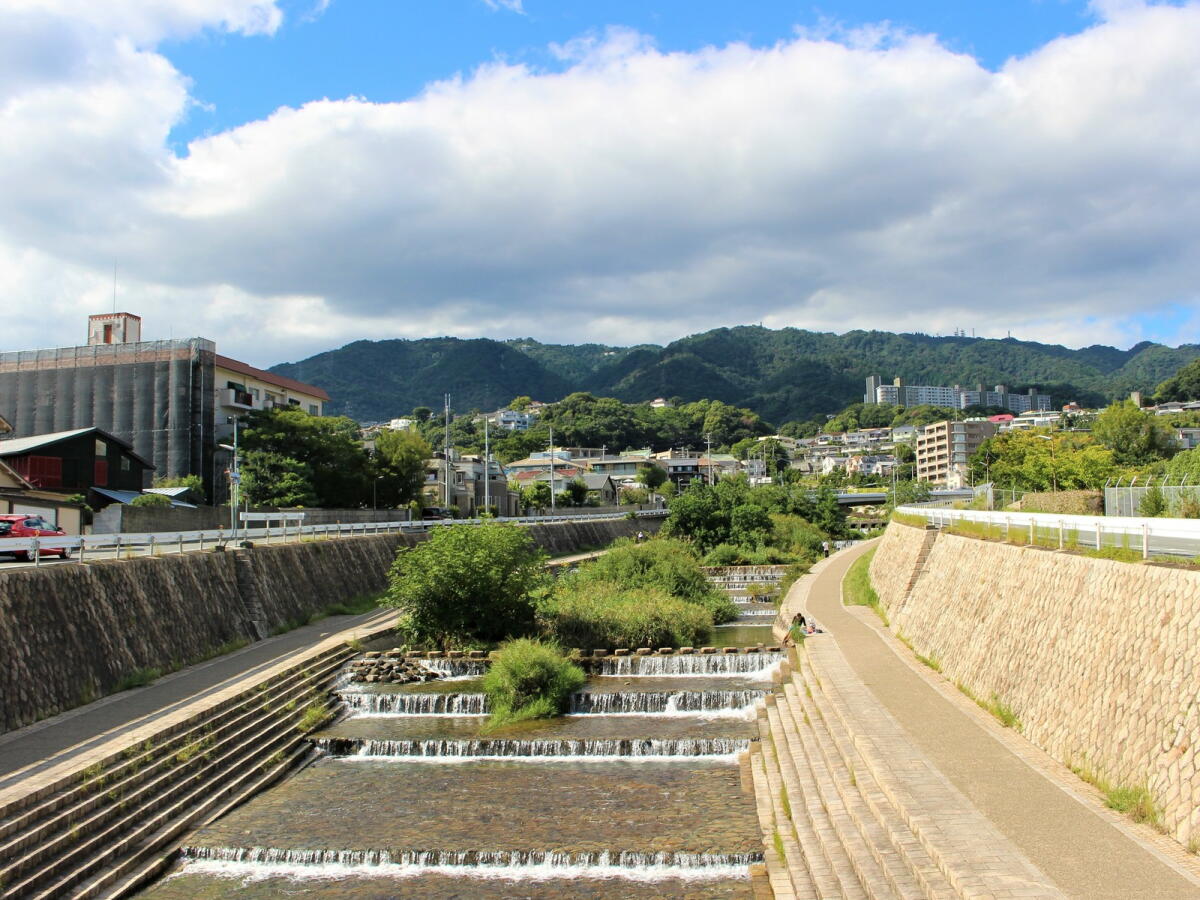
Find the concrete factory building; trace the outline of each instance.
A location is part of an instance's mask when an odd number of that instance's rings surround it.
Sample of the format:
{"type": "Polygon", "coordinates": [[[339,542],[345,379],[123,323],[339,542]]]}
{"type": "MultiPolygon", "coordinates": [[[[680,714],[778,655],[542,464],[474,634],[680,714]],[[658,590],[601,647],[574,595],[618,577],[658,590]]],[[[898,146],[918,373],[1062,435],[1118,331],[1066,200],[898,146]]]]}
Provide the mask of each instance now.
{"type": "Polygon", "coordinates": [[[153,463],[157,477],[201,476],[210,501],[223,496],[228,454],[217,447],[232,432],[232,419],[249,411],[280,406],[297,407],[320,416],[329,397],[322,389],[275,375],[217,354],[215,342],[199,338],[141,341],[141,318],[125,312],[90,316],[85,346],[0,353],[0,411],[12,426],[11,439],[96,427],[127,442],[138,455],[153,463]]]}

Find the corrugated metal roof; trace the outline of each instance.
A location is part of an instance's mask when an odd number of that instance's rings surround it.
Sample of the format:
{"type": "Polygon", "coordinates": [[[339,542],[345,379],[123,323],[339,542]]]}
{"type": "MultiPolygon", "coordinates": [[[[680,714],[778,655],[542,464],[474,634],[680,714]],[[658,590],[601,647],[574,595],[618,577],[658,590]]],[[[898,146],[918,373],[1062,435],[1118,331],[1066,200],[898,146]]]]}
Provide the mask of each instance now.
{"type": "MultiPolygon", "coordinates": [[[[123,504],[129,504],[135,499],[140,496],[144,496],[146,492],[110,489],[97,487],[94,487],[90,490],[123,504]]],[[[173,507],[193,508],[197,508],[195,505],[186,503],[169,498],[173,507]]]]}
{"type": "Polygon", "coordinates": [[[20,438],[8,439],[0,441],[0,456],[20,455],[53,444],[99,430],[93,427],[20,438]]]}

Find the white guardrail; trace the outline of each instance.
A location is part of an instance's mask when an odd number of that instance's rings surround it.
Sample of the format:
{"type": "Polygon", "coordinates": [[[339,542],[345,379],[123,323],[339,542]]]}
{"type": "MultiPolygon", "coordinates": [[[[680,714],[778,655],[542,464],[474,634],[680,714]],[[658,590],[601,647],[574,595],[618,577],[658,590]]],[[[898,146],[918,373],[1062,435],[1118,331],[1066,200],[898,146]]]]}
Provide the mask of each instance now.
{"type": "MultiPolygon", "coordinates": [[[[500,517],[489,519],[457,519],[325,524],[304,526],[285,523],[283,527],[239,528],[236,533],[226,529],[174,532],[96,534],[77,536],[46,536],[35,538],[0,538],[0,554],[28,553],[36,564],[42,553],[56,553],[63,548],[75,555],[81,563],[89,559],[121,558],[123,554],[145,551],[150,555],[197,550],[247,541],[279,542],[294,541],[307,537],[336,538],[406,532],[420,532],[434,527],[452,525],[478,525],[486,522],[524,525],[581,521],[600,521],[626,518],[630,513],[612,512],[608,513],[523,517],[500,517]]],[[[652,518],[666,516],[666,510],[631,511],[637,518],[652,518]]]]}
{"type": "Polygon", "coordinates": [[[1076,546],[1092,548],[1112,547],[1140,552],[1144,559],[1154,555],[1200,557],[1200,519],[1117,517],[999,511],[985,511],[943,508],[918,505],[896,507],[896,512],[925,518],[932,526],[945,527],[957,522],[968,522],[984,524],[998,529],[1001,536],[1007,537],[1011,532],[1021,531],[1028,542],[1061,547],[1076,546]]]}

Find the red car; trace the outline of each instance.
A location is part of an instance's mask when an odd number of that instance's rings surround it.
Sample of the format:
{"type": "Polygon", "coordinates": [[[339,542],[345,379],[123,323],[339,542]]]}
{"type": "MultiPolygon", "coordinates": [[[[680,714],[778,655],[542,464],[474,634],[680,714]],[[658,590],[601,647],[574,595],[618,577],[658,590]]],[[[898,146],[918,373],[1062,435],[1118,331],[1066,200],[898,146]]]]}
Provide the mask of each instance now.
{"type": "MultiPolygon", "coordinates": [[[[67,533],[36,515],[0,514],[0,553],[4,553],[3,538],[62,537],[67,533]]],[[[48,548],[39,550],[39,556],[57,555],[64,559],[69,558],[72,550],[65,548],[48,548]]],[[[11,551],[15,558],[29,560],[33,554],[29,551],[11,551]]]]}

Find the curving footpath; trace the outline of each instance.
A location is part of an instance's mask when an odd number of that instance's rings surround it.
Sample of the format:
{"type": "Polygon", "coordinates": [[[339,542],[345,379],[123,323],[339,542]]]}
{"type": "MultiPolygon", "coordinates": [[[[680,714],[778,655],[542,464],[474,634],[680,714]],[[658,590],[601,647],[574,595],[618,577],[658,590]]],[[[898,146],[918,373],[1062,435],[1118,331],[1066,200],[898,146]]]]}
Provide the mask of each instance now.
{"type": "Polygon", "coordinates": [[[1002,729],[931,672],[925,672],[867,608],[842,606],[840,584],[851,564],[872,544],[847,549],[820,563],[788,593],[777,628],[800,611],[821,624],[827,633],[809,638],[793,654],[794,663],[761,723],[764,742],[752,761],[771,884],[778,898],[1085,898],[1089,900],[1177,900],[1200,898],[1198,866],[1166,841],[1124,821],[1083,790],[1071,789],[1071,776],[1022,739],[1002,729]]]}

